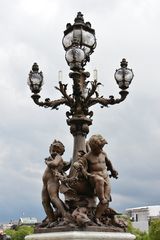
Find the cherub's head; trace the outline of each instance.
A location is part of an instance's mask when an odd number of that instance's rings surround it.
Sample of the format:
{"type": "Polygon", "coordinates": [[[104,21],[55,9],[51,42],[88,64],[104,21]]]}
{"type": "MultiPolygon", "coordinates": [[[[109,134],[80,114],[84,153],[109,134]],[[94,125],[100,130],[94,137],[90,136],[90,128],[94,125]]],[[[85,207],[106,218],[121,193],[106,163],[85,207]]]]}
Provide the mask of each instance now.
{"type": "Polygon", "coordinates": [[[92,151],[96,153],[97,153],[101,152],[105,144],[107,144],[107,142],[101,135],[97,134],[98,135],[92,135],[89,140],[89,145],[91,149],[91,151],[92,151]]]}
{"type": "Polygon", "coordinates": [[[65,153],[65,148],[62,142],[56,140],[55,139],[51,145],[50,144],[49,151],[51,155],[55,153],[57,153],[61,155],[63,155],[64,151],[65,153]]]}

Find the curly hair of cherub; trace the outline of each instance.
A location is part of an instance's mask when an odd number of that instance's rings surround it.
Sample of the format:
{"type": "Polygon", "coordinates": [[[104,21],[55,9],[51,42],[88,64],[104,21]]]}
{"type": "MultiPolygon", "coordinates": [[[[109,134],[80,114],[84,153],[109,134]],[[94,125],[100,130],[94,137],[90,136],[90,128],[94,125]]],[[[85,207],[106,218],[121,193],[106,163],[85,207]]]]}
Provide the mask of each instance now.
{"type": "Polygon", "coordinates": [[[89,140],[88,142],[91,149],[97,148],[95,147],[100,144],[101,146],[101,144],[105,144],[108,142],[101,136],[103,135],[98,134],[94,134],[96,135],[92,135],[89,140]]]}
{"type": "Polygon", "coordinates": [[[50,154],[52,154],[54,146],[60,147],[59,148],[59,154],[62,155],[63,155],[63,154],[65,151],[65,147],[61,141],[56,140],[55,139],[51,145],[50,144],[49,150],[50,154]]]}

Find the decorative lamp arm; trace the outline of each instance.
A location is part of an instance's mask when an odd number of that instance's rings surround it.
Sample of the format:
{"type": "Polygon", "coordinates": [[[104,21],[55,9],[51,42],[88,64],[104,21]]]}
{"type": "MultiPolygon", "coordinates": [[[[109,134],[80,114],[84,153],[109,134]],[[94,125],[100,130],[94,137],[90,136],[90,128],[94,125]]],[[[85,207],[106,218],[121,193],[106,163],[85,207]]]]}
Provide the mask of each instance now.
{"type": "Polygon", "coordinates": [[[102,107],[108,107],[108,105],[112,105],[117,104],[125,100],[125,99],[128,94],[128,92],[124,90],[123,90],[118,93],[122,96],[119,98],[115,99],[114,96],[110,96],[109,99],[102,97],[94,98],[90,98],[88,102],[89,103],[89,107],[94,105],[98,103],[102,105],[102,107]]]}
{"type": "Polygon", "coordinates": [[[91,90],[90,88],[87,96],[87,98],[86,96],[85,102],[88,102],[90,100],[91,96],[93,96],[95,93],[97,98],[98,98],[98,92],[96,91],[98,86],[102,84],[96,81],[98,80],[93,80],[95,81],[91,82],[91,90]]]}
{"type": "Polygon", "coordinates": [[[59,99],[55,100],[52,100],[52,102],[49,98],[45,99],[44,103],[43,101],[39,101],[40,97],[40,95],[36,94],[34,94],[31,96],[32,98],[35,103],[36,104],[38,105],[46,108],[51,107],[53,109],[54,109],[58,110],[58,106],[59,106],[63,104],[70,106],[69,105],[68,100],[64,98],[59,99]]]}
{"type": "Polygon", "coordinates": [[[110,96],[109,99],[110,97],[109,102],[108,104],[112,105],[117,104],[125,100],[126,98],[129,93],[128,91],[124,90],[123,90],[118,93],[122,96],[120,98],[114,99],[114,96],[110,96]]]}
{"type": "Polygon", "coordinates": [[[64,97],[64,100],[65,98],[68,102],[68,104],[70,107],[73,103],[73,98],[69,95],[67,93],[67,84],[63,84],[60,80],[59,82],[59,87],[54,87],[59,91],[60,91],[64,97]]]}

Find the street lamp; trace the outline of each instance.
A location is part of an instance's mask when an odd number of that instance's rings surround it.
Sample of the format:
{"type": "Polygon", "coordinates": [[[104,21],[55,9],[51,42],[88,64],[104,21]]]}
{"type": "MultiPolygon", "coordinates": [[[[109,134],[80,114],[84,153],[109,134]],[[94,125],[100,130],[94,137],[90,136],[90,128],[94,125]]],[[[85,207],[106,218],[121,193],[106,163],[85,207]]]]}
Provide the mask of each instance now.
{"type": "Polygon", "coordinates": [[[72,26],[69,22],[66,26],[66,30],[64,32],[64,36],[62,42],[66,53],[65,57],[67,62],[70,67],[71,70],[78,70],[83,69],[83,68],[86,64],[86,62],[90,60],[90,56],[93,52],[96,46],[96,42],[95,33],[94,29],[91,28],[91,26],[90,22],[88,22],[84,23],[83,14],[80,12],[78,12],[77,16],[73,25],[72,26]]]}
{"type": "MultiPolygon", "coordinates": [[[[77,159],[77,155],[80,149],[86,151],[85,139],[89,131],[89,127],[92,123],[93,111],[89,111],[90,107],[98,103],[103,107],[107,107],[111,105],[117,104],[123,101],[126,97],[128,93],[127,89],[133,78],[133,73],[131,69],[127,68],[127,63],[125,59],[122,59],[121,68],[116,71],[114,76],[121,90],[119,93],[121,97],[115,99],[114,96],[109,96],[109,98],[104,98],[103,96],[99,96],[98,89],[97,89],[100,84],[95,78],[93,81],[86,81],[86,79],[90,77],[90,73],[85,71],[84,67],[89,60],[90,62],[90,56],[93,52],[96,46],[95,30],[91,28],[91,24],[88,22],[84,22],[83,14],[79,11],[77,15],[72,26],[69,22],[66,26],[66,30],[64,32],[64,36],[62,41],[65,52],[66,50],[65,57],[67,62],[70,67],[71,73],[70,71],[69,76],[73,81],[73,91],[70,96],[67,92],[67,85],[62,83],[60,80],[59,86],[54,88],[61,92],[62,96],[60,99],[55,100],[51,100],[47,97],[44,101],[40,101],[40,97],[39,93],[43,84],[43,74],[39,70],[37,63],[33,63],[32,69],[29,75],[28,83],[33,94],[31,97],[36,104],[43,107],[49,107],[52,109],[58,109],[59,106],[63,104],[69,107],[69,111],[66,112],[67,119],[67,123],[70,127],[70,131],[74,138],[73,157],[71,162],[75,162],[77,159]]],[[[71,166],[71,176],[73,169],[71,166]]]]}
{"type": "MultiPolygon", "coordinates": [[[[51,157],[45,159],[47,166],[44,176],[45,181],[43,181],[44,187],[42,193],[42,200],[45,211],[50,222],[55,221],[55,217],[58,212],[56,226],[54,222],[53,227],[57,226],[59,217],[65,220],[59,223],[64,225],[74,221],[77,216],[79,219],[76,223],[80,228],[88,223],[93,227],[102,225],[99,220],[105,213],[106,220],[105,224],[108,224],[108,218],[113,222],[114,211],[108,208],[111,197],[107,171],[111,171],[111,176],[117,178],[118,173],[113,167],[110,161],[102,150],[103,146],[108,142],[100,135],[94,135],[89,139],[90,151],[86,154],[88,146],[85,140],[89,131],[89,127],[92,123],[93,111],[90,111],[90,107],[98,103],[103,107],[106,107],[123,102],[128,94],[127,90],[134,76],[133,71],[127,67],[128,65],[127,61],[123,58],[120,64],[120,68],[114,74],[115,79],[120,89],[120,97],[115,99],[112,95],[107,98],[99,96],[98,87],[101,83],[97,81],[97,76],[92,80],[86,80],[90,77],[90,73],[84,70],[86,63],[90,61],[90,57],[96,46],[96,39],[94,30],[89,22],[84,22],[83,14],[79,11],[73,25],[67,23],[62,42],[65,52],[65,58],[71,70],[69,77],[73,80],[72,89],[72,93],[68,95],[67,85],[59,81],[59,85],[55,88],[61,93],[62,97],[58,99],[54,100],[47,98],[43,101],[40,100],[41,96],[39,94],[43,84],[43,75],[36,62],[33,64],[32,69],[29,74],[28,83],[32,93],[32,100],[39,106],[58,110],[59,106],[65,104],[69,109],[66,113],[67,123],[70,127],[70,131],[74,138],[73,153],[72,159],[70,164],[65,165],[61,157],[64,152],[64,145],[59,141],[55,140],[50,148],[51,157]],[[65,198],[65,203],[60,200],[58,194],[60,190],[60,179],[65,198]],[[100,202],[96,207],[95,194],[97,194],[100,202]],[[60,170],[55,162],[56,155],[60,164],[60,170]],[[85,169],[85,155],[88,166],[88,173],[85,169]],[[67,177],[63,171],[67,171],[70,167],[69,174],[67,177]],[[57,210],[53,212],[52,206],[57,210]],[[53,154],[51,149],[56,149],[53,154]],[[80,167],[82,172],[78,172],[80,167]],[[86,157],[90,156],[90,160],[86,157]],[[71,214],[69,218],[68,213],[71,214]]],[[[122,229],[122,224],[118,226],[122,229]]],[[[118,223],[115,223],[116,228],[118,223]]],[[[97,74],[95,70],[95,75],[97,74]]]]}
{"type": "Polygon", "coordinates": [[[121,64],[120,63],[121,68],[117,70],[116,71],[114,76],[117,83],[122,90],[124,90],[128,88],[134,76],[132,69],[127,68],[128,63],[127,63],[126,59],[123,58],[121,64]]]}
{"type": "Polygon", "coordinates": [[[34,63],[32,67],[32,71],[30,71],[29,75],[28,82],[27,82],[32,92],[35,94],[39,93],[43,84],[43,76],[42,72],[39,72],[39,68],[37,64],[38,63],[34,63]]]}

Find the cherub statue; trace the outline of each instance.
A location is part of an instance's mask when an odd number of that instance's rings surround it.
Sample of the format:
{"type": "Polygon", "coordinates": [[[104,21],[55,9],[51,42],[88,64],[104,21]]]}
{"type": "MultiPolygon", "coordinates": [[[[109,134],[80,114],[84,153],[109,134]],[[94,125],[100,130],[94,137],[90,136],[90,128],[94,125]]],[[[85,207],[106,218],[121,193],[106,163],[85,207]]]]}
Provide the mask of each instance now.
{"type": "Polygon", "coordinates": [[[63,176],[63,172],[69,169],[70,165],[67,163],[63,161],[62,156],[65,150],[64,146],[60,141],[54,140],[49,149],[50,155],[49,157],[45,159],[45,162],[47,166],[43,175],[43,180],[42,199],[42,203],[46,214],[48,219],[49,224],[55,221],[57,217],[56,216],[56,212],[59,212],[62,217],[64,218],[68,215],[66,206],[63,202],[59,197],[59,188],[60,186],[59,179],[57,176],[60,172],[63,176]],[[54,207],[56,211],[53,211],[52,205],[54,207]]]}
{"type": "Polygon", "coordinates": [[[103,211],[109,206],[109,203],[111,199],[111,190],[109,178],[108,171],[110,171],[112,177],[117,178],[118,174],[118,173],[113,167],[111,162],[108,158],[106,153],[103,150],[104,145],[108,143],[107,142],[101,135],[92,135],[88,142],[89,146],[89,152],[85,153],[86,154],[81,153],[78,161],[74,163],[74,167],[78,170],[80,170],[83,174],[89,181],[94,190],[95,194],[98,198],[99,199],[99,203],[96,208],[95,216],[95,220],[97,224],[101,225],[100,220],[99,220],[102,215],[103,211]]]}

